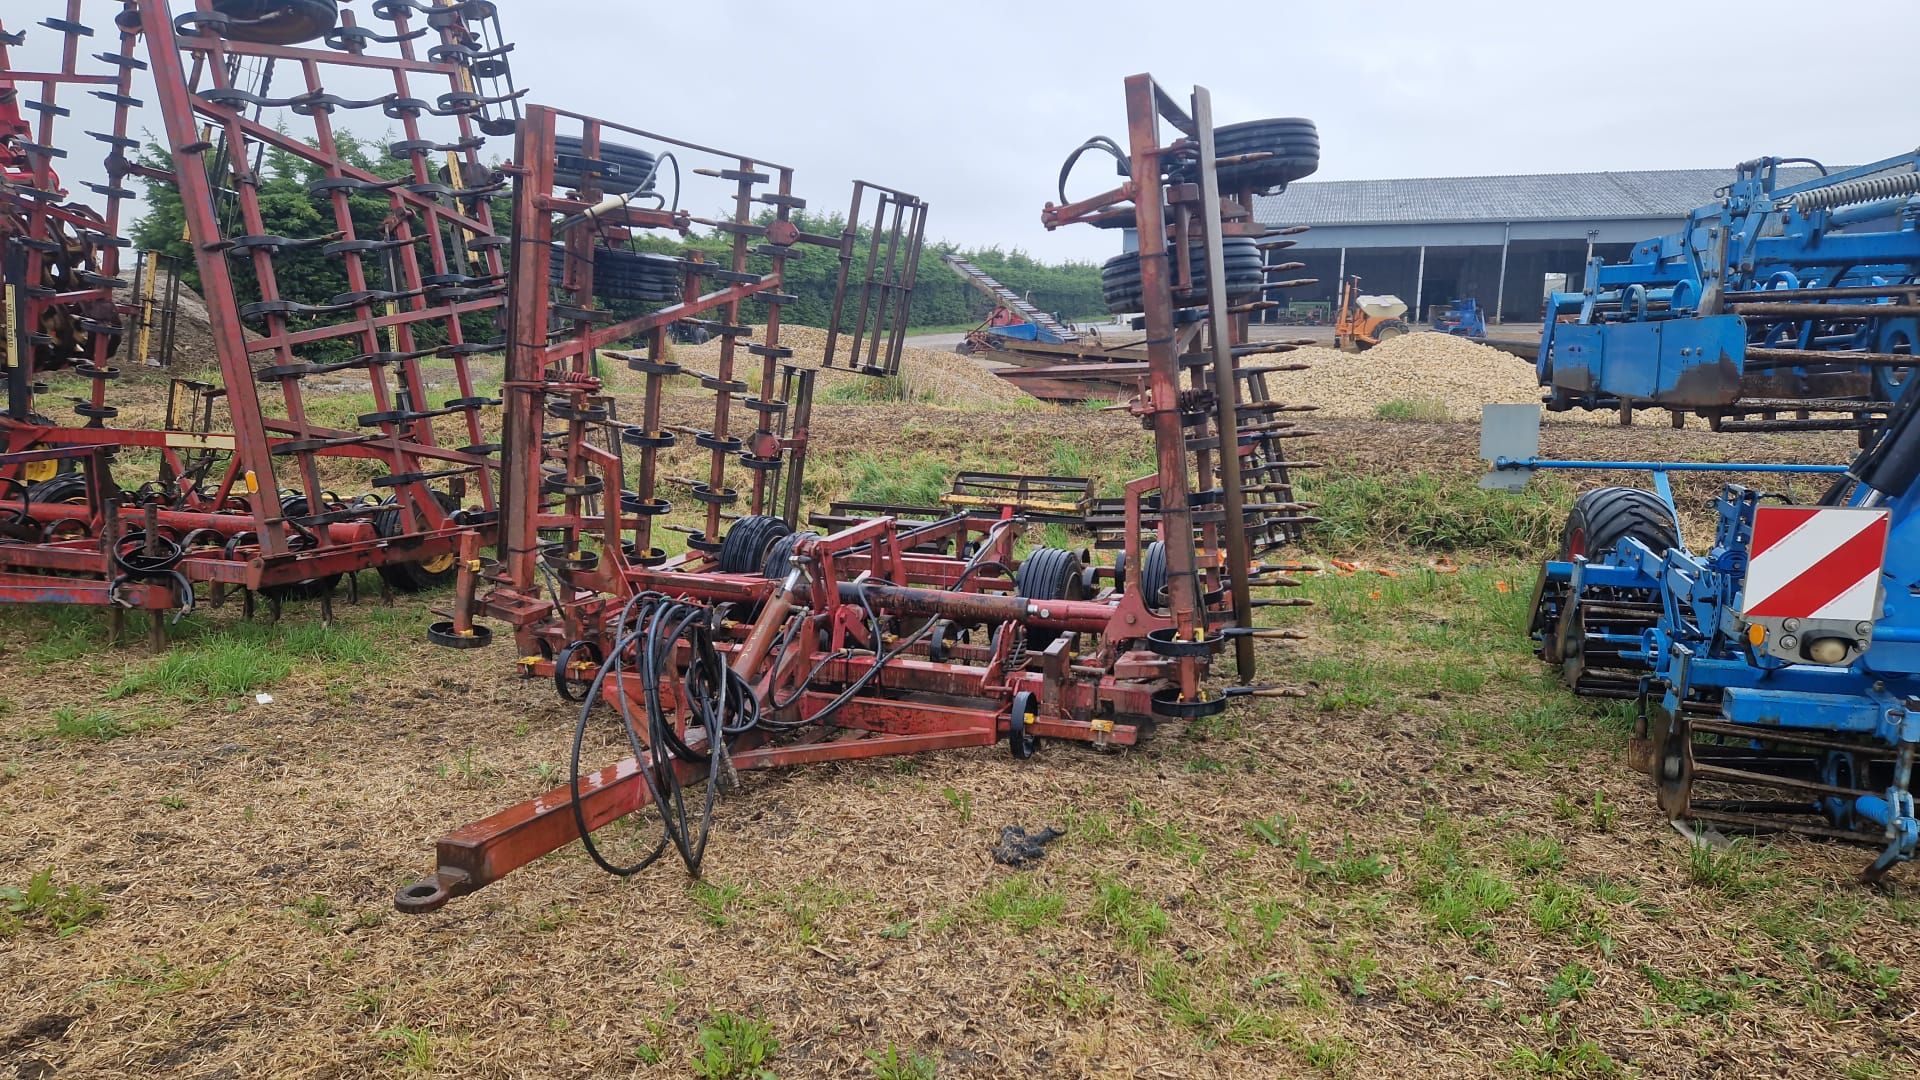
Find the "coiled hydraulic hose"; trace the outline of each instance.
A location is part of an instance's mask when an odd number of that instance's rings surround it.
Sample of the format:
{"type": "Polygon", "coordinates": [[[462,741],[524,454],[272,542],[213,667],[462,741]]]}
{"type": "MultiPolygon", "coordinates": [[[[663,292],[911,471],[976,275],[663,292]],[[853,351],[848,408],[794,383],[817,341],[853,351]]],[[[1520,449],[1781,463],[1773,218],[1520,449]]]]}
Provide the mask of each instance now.
{"type": "MultiPolygon", "coordinates": [[[[581,704],[570,748],[569,781],[571,807],[584,849],[597,866],[619,877],[633,876],[659,859],[671,842],[690,872],[697,875],[710,832],[721,779],[726,773],[728,743],[754,727],[774,734],[826,722],[873,680],[886,665],[931,633],[937,621],[930,620],[883,652],[884,628],[863,587],[859,594],[876,652],[871,666],[814,713],[796,721],[776,721],[774,714],[796,703],[826,663],[852,654],[848,650],[823,657],[800,683],[801,689],[783,702],[776,690],[764,706],[752,687],[713,645],[717,610],[650,591],[634,596],[623,607],[615,623],[612,643],[582,697],[572,698],[565,672],[577,653],[591,650],[587,642],[571,643],[556,659],[556,684],[563,699],[581,704]],[[627,742],[663,827],[651,850],[631,863],[617,863],[606,856],[592,837],[582,800],[581,765],[590,718],[610,676],[617,689],[613,696],[627,742]],[[689,653],[679,690],[687,730],[699,729],[705,738],[698,747],[680,736],[661,697],[662,678],[674,669],[677,651],[684,640],[689,653]],[[706,790],[697,814],[690,812],[675,762],[706,763],[706,790]],[[631,696],[623,691],[631,666],[637,668],[645,717],[635,716],[631,696]]],[[[805,610],[796,612],[770,655],[768,670],[777,672],[785,649],[815,621],[805,610]]],[[[998,522],[964,566],[953,589],[978,570],[1000,564],[985,561],[993,539],[1013,522],[998,522]]]]}
{"type": "Polygon", "coordinates": [[[571,748],[569,782],[574,816],[586,852],[601,869],[625,878],[656,862],[671,842],[690,872],[698,874],[710,829],[729,738],[752,727],[761,715],[755,695],[713,646],[713,610],[704,606],[675,600],[658,593],[641,593],[627,602],[618,619],[613,643],[582,699],[571,748]],[[630,662],[638,667],[645,718],[635,717],[630,694],[614,693],[625,736],[663,825],[660,837],[648,853],[631,864],[617,864],[605,856],[592,838],[582,805],[581,760],[590,717],[610,674],[618,687],[624,685],[630,662]],[[661,678],[672,669],[677,646],[684,639],[689,645],[689,659],[681,688],[687,728],[700,728],[705,742],[697,749],[679,736],[660,696],[661,678]],[[709,778],[699,813],[690,815],[675,759],[707,763],[709,778]]]}

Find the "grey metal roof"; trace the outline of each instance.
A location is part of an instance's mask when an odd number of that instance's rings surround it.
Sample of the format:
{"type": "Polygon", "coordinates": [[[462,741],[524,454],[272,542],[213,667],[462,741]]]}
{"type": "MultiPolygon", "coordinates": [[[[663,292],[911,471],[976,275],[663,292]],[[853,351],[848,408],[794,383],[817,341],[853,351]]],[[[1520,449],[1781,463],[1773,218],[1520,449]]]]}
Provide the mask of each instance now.
{"type": "MultiPolygon", "coordinates": [[[[1331,226],[1654,218],[1676,218],[1715,200],[1715,191],[1732,181],[1731,168],[1306,182],[1296,183],[1281,195],[1257,198],[1254,216],[1262,223],[1331,226]]],[[[1792,183],[1818,175],[1811,168],[1782,168],[1782,182],[1792,183]]]]}

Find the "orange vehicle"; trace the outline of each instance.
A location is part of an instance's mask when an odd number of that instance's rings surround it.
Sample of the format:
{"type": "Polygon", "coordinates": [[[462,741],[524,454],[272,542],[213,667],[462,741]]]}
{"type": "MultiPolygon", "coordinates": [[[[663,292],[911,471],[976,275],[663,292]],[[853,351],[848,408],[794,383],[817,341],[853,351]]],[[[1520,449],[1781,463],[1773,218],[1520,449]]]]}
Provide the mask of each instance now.
{"type": "Polygon", "coordinates": [[[1360,351],[1409,332],[1409,326],[1402,318],[1409,307],[1395,295],[1367,296],[1359,293],[1360,277],[1351,274],[1343,280],[1334,324],[1336,346],[1345,351],[1360,351]]]}

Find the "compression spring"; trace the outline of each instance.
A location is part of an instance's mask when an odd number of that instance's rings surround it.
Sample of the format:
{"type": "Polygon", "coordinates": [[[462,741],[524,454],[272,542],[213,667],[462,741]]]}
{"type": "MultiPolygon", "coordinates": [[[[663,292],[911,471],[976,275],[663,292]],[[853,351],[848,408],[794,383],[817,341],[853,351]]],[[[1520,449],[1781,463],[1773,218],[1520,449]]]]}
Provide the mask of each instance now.
{"type": "Polygon", "coordinates": [[[1882,199],[1914,194],[1920,191],[1920,171],[1871,176],[1797,194],[1793,200],[1794,207],[1802,213],[1882,199]]]}

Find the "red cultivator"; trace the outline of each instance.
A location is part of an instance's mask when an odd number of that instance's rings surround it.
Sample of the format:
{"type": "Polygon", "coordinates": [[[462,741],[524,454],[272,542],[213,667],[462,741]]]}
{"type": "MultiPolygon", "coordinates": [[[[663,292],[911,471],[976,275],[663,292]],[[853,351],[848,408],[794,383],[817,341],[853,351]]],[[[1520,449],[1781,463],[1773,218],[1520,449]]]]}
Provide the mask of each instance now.
{"type": "MultiPolygon", "coordinates": [[[[531,107],[521,128],[515,184],[499,563],[463,560],[454,619],[434,631],[443,644],[484,644],[476,613],[512,624],[525,675],[553,679],[561,696],[581,704],[571,784],[456,831],[439,842],[437,871],[396,895],[401,911],[428,912],[578,838],[609,871],[632,874],[673,846],[697,870],[716,794],[736,771],[1004,742],[1023,759],[1046,737],[1128,746],[1149,716],[1198,717],[1222,711],[1231,696],[1283,693],[1253,686],[1254,638],[1290,632],[1254,629],[1256,607],[1255,588],[1292,586],[1291,565],[1253,563],[1311,520],[1294,497],[1282,440],[1298,433],[1240,358],[1263,349],[1242,344],[1262,285],[1239,289],[1224,272],[1221,237],[1256,232],[1243,202],[1219,196],[1207,93],[1196,89],[1189,115],[1144,75],[1127,80],[1131,178],[1120,188],[1086,204],[1046,211],[1056,225],[1131,201],[1142,233],[1139,282],[1149,353],[1149,390],[1134,406],[1157,440],[1158,472],[1134,481],[1105,521],[1122,555],[1114,567],[1090,567],[1066,549],[1018,547],[1025,520],[1014,507],[972,506],[932,521],[834,517],[829,535],[796,531],[812,372],[790,365],[778,341],[781,265],[796,243],[838,244],[846,257],[857,237],[808,237],[789,223],[791,170],[732,153],[710,174],[735,185],[735,217],[709,224],[734,238],[729,268],[678,263],[687,298],[703,276],[711,290],[647,314],[625,315],[594,306],[593,275],[629,260],[603,255],[596,236],[686,225],[684,217],[632,205],[645,187],[594,202],[555,195],[555,125],[566,123],[590,149],[614,124],[531,107]],[[670,508],[656,493],[655,453],[675,437],[659,424],[663,380],[681,372],[664,349],[669,323],[716,312],[725,342],[718,371],[695,373],[715,398],[712,426],[694,437],[712,456],[710,473],[690,491],[705,513],[688,555],[667,558],[652,545],[652,520],[670,508]],[[592,844],[595,828],[653,805],[664,830],[652,852],[621,866],[592,844]],[[637,424],[626,422],[594,373],[595,350],[637,339],[644,347],[607,354],[646,376],[637,424]],[[618,724],[633,756],[597,771],[582,771],[583,737],[596,714],[618,724]],[[742,299],[768,303],[765,340],[743,346],[760,361],[751,385],[735,371],[742,299]],[[1239,684],[1218,692],[1203,685],[1212,658],[1234,640],[1239,684]],[[556,304],[543,271],[556,258],[569,270],[556,304]],[[770,273],[746,273],[750,251],[770,260],[770,273]],[[735,434],[734,405],[754,413],[753,425],[735,434]],[[1161,119],[1187,136],[1163,147],[1161,119]]],[[[888,191],[911,215],[893,217],[891,239],[872,238],[866,274],[882,311],[907,288],[885,268],[916,265],[920,202],[888,191]]],[[[870,352],[861,370],[891,370],[870,352]]]]}
{"type": "Polygon", "coordinates": [[[456,538],[494,517],[494,447],[483,441],[481,409],[498,403],[477,390],[469,358],[492,351],[506,283],[490,208],[504,183],[481,163],[487,136],[513,130],[511,78],[492,3],[376,0],[366,27],[328,0],[272,4],[211,0],[176,18],[162,0],[127,0],[104,27],[83,22],[81,0],[66,0],[64,14],[0,36],[0,237],[5,239],[6,403],[0,433],[0,602],[65,602],[158,610],[191,608],[197,585],[262,591],[276,606],[283,596],[329,596],[342,575],[377,567],[388,584],[410,589],[450,578],[456,538]],[[109,392],[127,317],[148,305],[118,300],[130,176],[177,188],[214,339],[219,384],[175,381],[165,430],[110,427],[120,411],[109,392]],[[106,147],[104,182],[88,183],[104,211],[71,202],[53,163],[69,155],[57,138],[75,103],[97,112],[104,102],[113,122],[86,135],[106,147]],[[308,193],[331,206],[311,236],[267,233],[259,189],[263,158],[314,176],[308,193]],[[348,430],[315,421],[302,380],[362,378],[373,406],[348,430]],[[334,124],[370,112],[404,136],[384,149],[393,167],[376,176],[343,153],[334,124]],[[331,493],[324,462],[345,457],[375,462],[374,493],[349,501],[331,493]],[[139,162],[136,118],[165,132],[166,166],[139,162]],[[77,378],[76,425],[56,419],[48,378],[77,378]],[[286,263],[307,260],[299,279],[344,285],[317,296],[284,287],[286,263]],[[15,69],[8,48],[61,58],[50,71],[15,69]],[[157,118],[136,94],[135,73],[151,82],[157,118]],[[105,35],[117,43],[88,56],[86,49],[105,35]],[[96,102],[61,101],[83,89],[96,102]]]}

